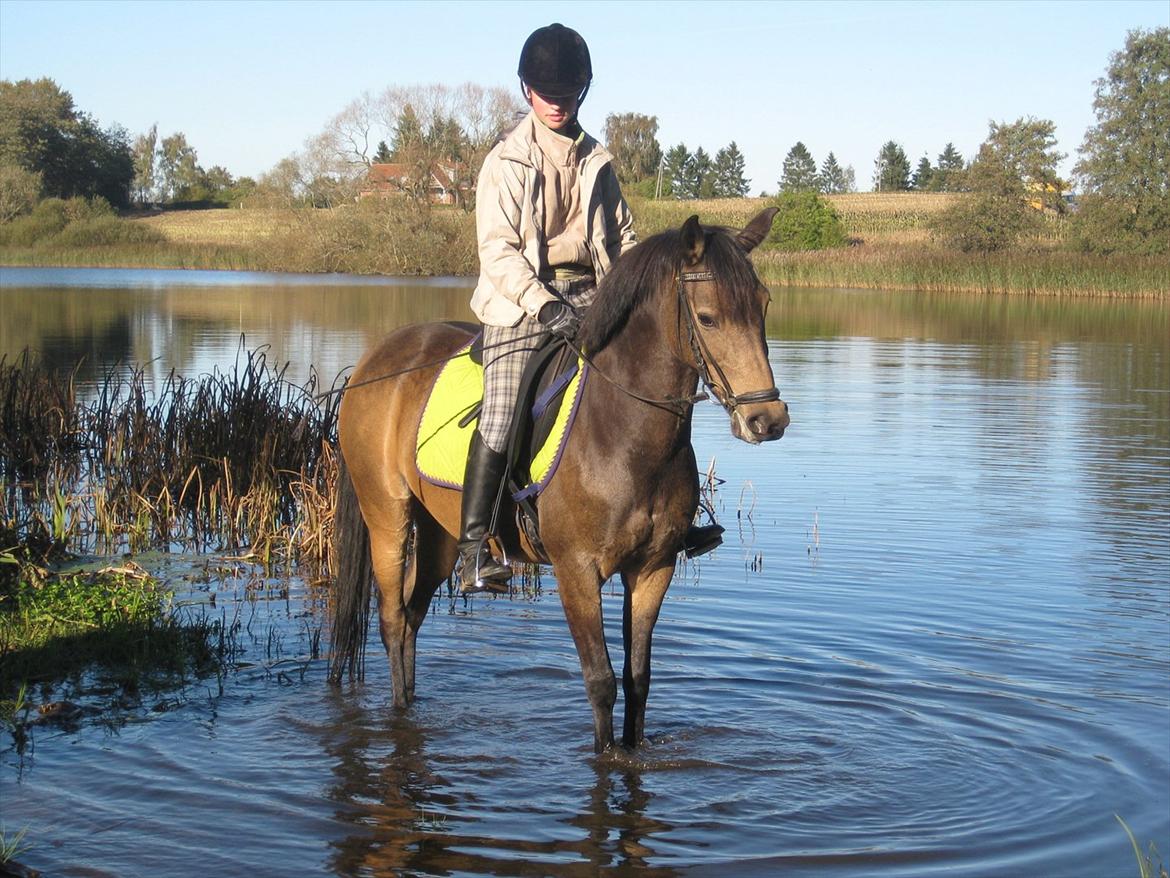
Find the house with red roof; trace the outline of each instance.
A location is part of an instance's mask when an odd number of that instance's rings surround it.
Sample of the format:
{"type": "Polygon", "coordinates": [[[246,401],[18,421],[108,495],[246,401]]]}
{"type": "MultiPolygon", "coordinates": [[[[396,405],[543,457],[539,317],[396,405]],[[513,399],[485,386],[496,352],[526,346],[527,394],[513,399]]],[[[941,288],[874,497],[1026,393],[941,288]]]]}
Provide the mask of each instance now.
{"type": "MultiPolygon", "coordinates": [[[[411,194],[424,192],[432,204],[456,205],[461,200],[455,181],[458,166],[437,162],[430,166],[426,181],[418,180],[419,167],[408,163],[371,163],[365,185],[359,192],[359,199],[374,196],[383,197],[390,194],[407,193],[411,194]]],[[[464,191],[464,196],[471,193],[464,191]]]]}

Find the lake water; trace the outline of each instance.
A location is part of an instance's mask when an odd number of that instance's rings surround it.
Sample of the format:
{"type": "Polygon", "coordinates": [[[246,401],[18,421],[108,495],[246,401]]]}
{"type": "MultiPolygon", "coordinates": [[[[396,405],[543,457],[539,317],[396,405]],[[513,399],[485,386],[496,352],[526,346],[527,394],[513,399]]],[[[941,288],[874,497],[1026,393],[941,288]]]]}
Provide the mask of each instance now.
{"type": "MultiPolygon", "coordinates": [[[[419,638],[419,702],[404,714],[389,707],[387,665],[372,647],[364,685],[334,691],[310,648],[319,612],[305,584],[259,582],[256,572],[216,558],[171,557],[152,561],[179,593],[213,613],[247,621],[247,666],[106,722],[36,730],[31,752],[0,756],[0,804],[7,833],[28,827],[26,862],[56,876],[500,875],[1071,876],[1137,876],[1137,862],[1115,815],[1170,855],[1170,308],[1168,304],[776,289],[768,327],[772,365],[794,422],[782,441],[754,449],[731,438],[723,411],[708,403],[696,410],[696,455],[724,480],[716,502],[728,539],[716,553],[679,569],[656,632],[646,748],[594,758],[588,704],[551,575],[524,598],[439,599],[419,638]]],[[[0,270],[0,355],[29,348],[93,381],[115,362],[150,363],[151,375],[177,368],[189,377],[233,363],[242,337],[301,378],[314,366],[327,383],[389,328],[419,320],[469,316],[467,281],[409,282],[202,272],[6,269],[0,270]]],[[[620,589],[605,587],[611,654],[620,662],[620,589]]]]}

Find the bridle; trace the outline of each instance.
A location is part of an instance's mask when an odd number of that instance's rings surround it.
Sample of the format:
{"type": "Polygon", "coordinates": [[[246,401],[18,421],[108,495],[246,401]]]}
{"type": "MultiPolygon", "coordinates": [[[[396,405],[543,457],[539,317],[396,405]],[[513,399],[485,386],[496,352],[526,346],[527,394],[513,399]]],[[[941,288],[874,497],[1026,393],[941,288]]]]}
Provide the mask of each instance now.
{"type": "Polygon", "coordinates": [[[774,385],[770,388],[750,391],[739,394],[732,393],[729,379],[711,354],[696,323],[692,302],[686,292],[685,284],[715,280],[712,271],[683,272],[679,273],[677,287],[680,313],[684,315],[687,323],[689,343],[702,382],[730,416],[734,417],[739,405],[772,402],[780,399],[780,392],[774,385]],[[718,380],[713,380],[712,371],[718,380]]]}

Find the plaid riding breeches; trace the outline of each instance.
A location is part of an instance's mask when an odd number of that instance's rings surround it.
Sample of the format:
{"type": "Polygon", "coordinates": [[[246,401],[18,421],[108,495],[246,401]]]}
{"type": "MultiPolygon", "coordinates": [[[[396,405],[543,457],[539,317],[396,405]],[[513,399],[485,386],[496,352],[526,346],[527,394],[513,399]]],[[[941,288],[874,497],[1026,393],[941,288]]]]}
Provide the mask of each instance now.
{"type": "MultiPolygon", "coordinates": [[[[484,396],[478,424],[478,429],[486,445],[495,452],[504,452],[523,373],[529,359],[542,339],[534,334],[542,332],[538,321],[526,316],[517,325],[509,327],[484,326],[484,396]]],[[[578,310],[586,308],[594,299],[596,291],[593,279],[583,280],[547,280],[547,285],[578,310]]]]}

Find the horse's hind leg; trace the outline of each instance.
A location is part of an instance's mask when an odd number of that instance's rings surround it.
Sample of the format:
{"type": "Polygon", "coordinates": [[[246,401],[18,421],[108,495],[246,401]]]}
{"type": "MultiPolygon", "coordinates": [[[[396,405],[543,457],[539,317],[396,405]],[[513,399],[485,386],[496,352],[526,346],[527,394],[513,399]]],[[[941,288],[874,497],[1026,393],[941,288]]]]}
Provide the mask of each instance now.
{"type": "Polygon", "coordinates": [[[435,522],[434,518],[421,505],[416,505],[414,518],[415,526],[414,548],[404,593],[407,627],[403,649],[405,690],[407,702],[413,701],[415,690],[415,662],[417,634],[426,618],[435,591],[454,569],[457,553],[456,540],[435,522]]]}
{"type": "Polygon", "coordinates": [[[623,572],[622,577],[624,586],[623,637],[625,660],[623,676],[623,688],[625,707],[623,734],[623,745],[636,748],[644,738],[644,721],[651,676],[651,648],[652,634],[664,598],[674,573],[673,558],[670,564],[647,570],[623,572]]]}
{"type": "Polygon", "coordinates": [[[407,628],[407,615],[404,601],[405,561],[412,524],[410,499],[387,498],[374,515],[366,515],[369,526],[371,557],[378,588],[378,604],[380,636],[388,656],[392,681],[394,703],[396,707],[405,707],[408,702],[408,688],[406,684],[405,647],[407,628]]]}

